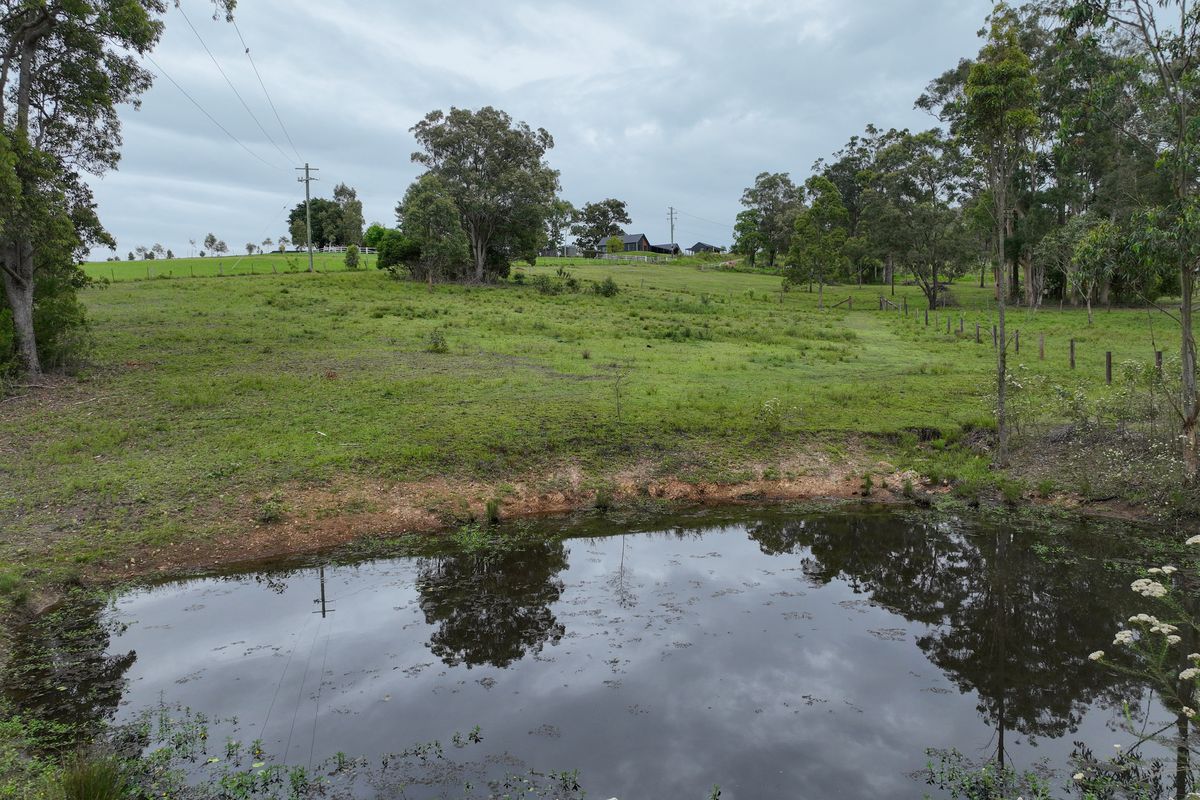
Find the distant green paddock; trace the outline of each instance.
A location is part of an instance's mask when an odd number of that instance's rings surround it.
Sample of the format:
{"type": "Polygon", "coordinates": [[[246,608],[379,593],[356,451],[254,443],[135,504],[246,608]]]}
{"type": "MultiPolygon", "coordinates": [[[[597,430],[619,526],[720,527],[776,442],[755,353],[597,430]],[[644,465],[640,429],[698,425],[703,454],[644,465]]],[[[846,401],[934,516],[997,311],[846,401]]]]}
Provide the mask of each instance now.
{"type": "MultiPolygon", "coordinates": [[[[289,273],[308,271],[308,254],[290,252],[224,256],[124,261],[89,262],[82,264],[85,274],[94,279],[106,279],[114,282],[137,280],[289,273]]],[[[314,268],[322,272],[345,271],[345,253],[314,253],[314,268]]],[[[359,269],[375,268],[376,255],[360,255],[359,269]]]]}

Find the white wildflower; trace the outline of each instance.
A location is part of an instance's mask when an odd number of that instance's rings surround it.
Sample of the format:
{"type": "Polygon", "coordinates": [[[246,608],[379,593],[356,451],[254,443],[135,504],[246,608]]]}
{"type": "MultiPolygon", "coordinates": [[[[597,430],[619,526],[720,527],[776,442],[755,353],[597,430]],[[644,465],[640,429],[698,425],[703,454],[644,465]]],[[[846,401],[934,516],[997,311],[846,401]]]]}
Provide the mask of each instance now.
{"type": "Polygon", "coordinates": [[[1167,589],[1159,582],[1144,578],[1133,581],[1131,584],[1131,590],[1145,597],[1152,598],[1161,598],[1167,594],[1167,589]]]}
{"type": "Polygon", "coordinates": [[[1079,782],[1084,779],[1084,775],[1082,772],[1078,772],[1073,775],[1073,781],[1079,782]]]}
{"type": "Polygon", "coordinates": [[[1200,534],[1191,537],[1186,540],[1184,544],[1191,545],[1195,545],[1200,544],[1200,534]]]}
{"type": "Polygon", "coordinates": [[[1148,569],[1148,573],[1154,575],[1162,574],[1162,568],[1155,567],[1148,569]]]}
{"type": "Polygon", "coordinates": [[[1127,630],[1121,630],[1116,635],[1113,641],[1113,645],[1131,645],[1135,642],[1134,632],[1127,630]]]}
{"type": "Polygon", "coordinates": [[[1178,571],[1176,567],[1170,565],[1166,565],[1161,568],[1162,574],[1169,576],[1174,573],[1178,571]]]}
{"type": "Polygon", "coordinates": [[[1192,680],[1199,676],[1200,676],[1200,669],[1194,668],[1187,668],[1179,673],[1179,678],[1182,680],[1192,680]]]}
{"type": "Polygon", "coordinates": [[[1166,639],[1168,645],[1173,645],[1177,644],[1181,641],[1181,637],[1177,635],[1169,635],[1166,639]]]}
{"type": "Polygon", "coordinates": [[[1181,709],[1184,716],[1188,717],[1189,719],[1195,717],[1196,713],[1194,709],[1185,706],[1181,709]]]}
{"type": "Polygon", "coordinates": [[[1105,653],[1101,650],[1097,650],[1089,654],[1088,659],[1094,661],[1098,661],[1104,657],[1105,653]]]}

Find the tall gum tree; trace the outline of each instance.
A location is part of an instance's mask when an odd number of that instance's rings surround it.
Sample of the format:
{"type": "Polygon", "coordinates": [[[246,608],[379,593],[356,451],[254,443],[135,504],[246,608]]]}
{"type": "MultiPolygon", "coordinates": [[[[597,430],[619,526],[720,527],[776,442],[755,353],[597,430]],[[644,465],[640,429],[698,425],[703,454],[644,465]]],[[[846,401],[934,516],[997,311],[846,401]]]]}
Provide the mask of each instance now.
{"type": "Polygon", "coordinates": [[[449,112],[433,111],[411,129],[422,150],[413,153],[412,159],[436,175],[458,207],[469,242],[475,282],[484,282],[489,266],[507,265],[509,257],[534,255],[544,239],[544,225],[559,188],[557,171],[549,167],[544,156],[554,145],[553,138],[544,128],[533,129],[524,122],[516,123],[504,112],[489,106],[474,111],[452,107],[449,112]]]}
{"type": "MultiPolygon", "coordinates": [[[[21,367],[29,376],[41,373],[34,322],[38,271],[71,257],[90,244],[112,241],[100,226],[82,173],[100,175],[118,164],[121,135],[117,106],[135,102],[150,85],[153,76],[141,66],[137,57],[151,50],[161,36],[166,2],[155,0],[0,0],[0,155],[0,276],[11,314],[21,367]]],[[[214,12],[230,17],[236,0],[214,0],[214,12]]]]}
{"type": "Polygon", "coordinates": [[[996,291],[998,334],[997,359],[997,445],[995,460],[996,466],[1005,466],[1008,460],[1007,387],[1007,357],[1006,306],[1009,294],[1009,273],[1005,266],[1004,245],[1012,231],[1012,205],[1009,191],[1017,168],[1030,157],[1030,140],[1041,124],[1037,114],[1038,90],[1030,59],[1019,44],[1019,18],[1008,5],[1001,3],[995,6],[989,20],[988,38],[968,74],[964,90],[964,111],[961,134],[984,167],[993,204],[997,250],[996,291]]]}

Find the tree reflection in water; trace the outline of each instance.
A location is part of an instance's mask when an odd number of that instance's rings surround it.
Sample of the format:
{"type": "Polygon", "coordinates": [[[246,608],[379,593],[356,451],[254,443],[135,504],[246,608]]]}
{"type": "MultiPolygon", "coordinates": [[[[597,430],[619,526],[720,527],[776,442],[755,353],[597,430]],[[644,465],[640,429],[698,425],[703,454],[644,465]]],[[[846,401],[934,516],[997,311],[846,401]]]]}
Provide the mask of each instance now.
{"type": "Polygon", "coordinates": [[[931,625],[931,631],[917,639],[920,649],[965,693],[977,693],[979,711],[996,730],[995,759],[1004,763],[1006,737],[1011,730],[1029,737],[1052,737],[1075,731],[1090,704],[1114,707],[1144,692],[1137,680],[1097,668],[1086,657],[1097,641],[1106,641],[1130,612],[1126,573],[1106,569],[1104,559],[1086,557],[1086,540],[1061,539],[1072,546],[1068,557],[1036,545],[1043,540],[1002,525],[975,528],[957,519],[952,526],[917,518],[885,520],[871,517],[844,515],[796,520],[768,520],[749,527],[749,534],[766,554],[804,552],[804,572],[820,583],[842,580],[877,603],[913,621],[931,625]]]}
{"type": "Polygon", "coordinates": [[[426,622],[435,628],[429,642],[429,649],[448,665],[490,665],[503,668],[532,653],[540,652],[545,643],[557,643],[564,634],[564,626],[558,621],[550,607],[561,595],[565,585],[557,575],[567,567],[567,550],[561,540],[522,545],[519,549],[445,555],[421,560],[416,585],[426,622]]]}

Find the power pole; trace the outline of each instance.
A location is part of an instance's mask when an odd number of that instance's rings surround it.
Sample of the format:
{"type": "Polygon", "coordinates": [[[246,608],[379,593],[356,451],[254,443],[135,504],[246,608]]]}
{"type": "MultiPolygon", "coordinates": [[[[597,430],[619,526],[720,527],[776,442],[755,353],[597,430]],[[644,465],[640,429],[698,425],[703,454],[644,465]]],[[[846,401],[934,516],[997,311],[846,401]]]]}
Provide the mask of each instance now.
{"type": "Polygon", "coordinates": [[[670,237],[669,244],[675,244],[675,224],[678,212],[673,207],[669,207],[670,237]]]}
{"type": "Polygon", "coordinates": [[[311,168],[307,162],[303,168],[296,168],[296,170],[303,170],[304,176],[296,180],[305,184],[306,201],[305,202],[307,248],[308,252],[309,266],[308,270],[310,273],[314,272],[314,263],[312,243],[311,206],[310,182],[319,179],[312,177],[310,173],[320,170],[316,168],[311,168]]]}

